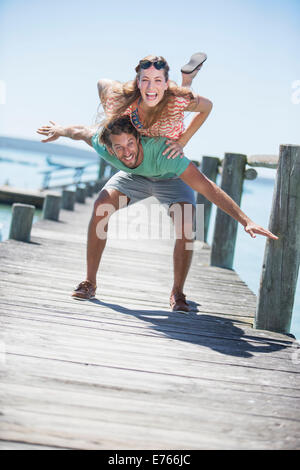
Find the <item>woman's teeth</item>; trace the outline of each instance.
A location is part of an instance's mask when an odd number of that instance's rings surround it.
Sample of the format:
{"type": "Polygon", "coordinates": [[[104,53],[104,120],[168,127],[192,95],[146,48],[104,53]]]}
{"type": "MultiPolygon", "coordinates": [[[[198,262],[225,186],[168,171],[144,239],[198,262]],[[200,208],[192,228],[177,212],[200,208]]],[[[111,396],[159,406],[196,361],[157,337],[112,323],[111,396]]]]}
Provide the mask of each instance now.
{"type": "Polygon", "coordinates": [[[147,99],[152,100],[156,99],[157,95],[157,93],[146,93],[147,99]]]}

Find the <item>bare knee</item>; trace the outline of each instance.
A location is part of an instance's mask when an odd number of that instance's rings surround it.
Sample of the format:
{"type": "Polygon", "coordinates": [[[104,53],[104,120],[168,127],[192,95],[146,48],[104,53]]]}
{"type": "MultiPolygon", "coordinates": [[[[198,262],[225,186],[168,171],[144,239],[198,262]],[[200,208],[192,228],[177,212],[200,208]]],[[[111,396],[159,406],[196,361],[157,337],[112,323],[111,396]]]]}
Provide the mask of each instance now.
{"type": "Polygon", "coordinates": [[[105,240],[107,236],[108,224],[110,218],[116,210],[117,210],[115,206],[112,202],[108,194],[102,194],[102,191],[99,196],[94,203],[93,211],[89,226],[89,233],[96,233],[98,239],[105,240]]]}
{"type": "Polygon", "coordinates": [[[106,190],[100,192],[99,197],[95,200],[94,204],[92,217],[95,218],[101,218],[108,215],[109,216],[113,214],[117,209],[111,198],[109,194],[106,190]]]}
{"type": "Polygon", "coordinates": [[[192,204],[182,203],[175,203],[170,208],[169,214],[172,219],[174,225],[176,237],[177,241],[180,242],[193,241],[194,237],[194,232],[193,230],[194,226],[193,222],[195,214],[194,208],[192,204]]]}

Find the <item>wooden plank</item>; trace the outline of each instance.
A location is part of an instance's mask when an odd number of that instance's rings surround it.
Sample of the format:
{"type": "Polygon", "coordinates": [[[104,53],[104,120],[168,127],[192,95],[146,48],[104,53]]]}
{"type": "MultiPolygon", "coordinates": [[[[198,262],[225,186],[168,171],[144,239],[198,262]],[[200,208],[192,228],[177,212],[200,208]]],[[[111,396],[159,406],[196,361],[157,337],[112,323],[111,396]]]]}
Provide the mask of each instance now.
{"type": "Polygon", "coordinates": [[[247,157],[247,165],[254,167],[276,168],[277,168],[279,159],[279,155],[268,155],[264,154],[266,155],[252,155],[247,157]]]}
{"type": "Polygon", "coordinates": [[[52,450],[68,450],[63,448],[45,446],[41,445],[29,444],[22,442],[5,441],[5,440],[1,441],[0,439],[0,450],[52,450]]]}
{"type": "Polygon", "coordinates": [[[12,187],[7,185],[0,186],[0,203],[12,204],[17,203],[21,203],[34,205],[37,208],[42,209],[45,196],[46,195],[41,192],[12,187]]]}
{"type": "MultiPolygon", "coordinates": [[[[205,433],[204,445],[208,443],[207,438],[212,439],[212,424],[210,418],[210,411],[201,406],[193,408],[182,403],[180,408],[167,402],[153,404],[143,401],[134,400],[128,410],[128,403],[121,398],[112,402],[109,397],[74,394],[68,399],[67,392],[49,390],[47,394],[31,387],[19,387],[18,391],[14,390],[7,405],[4,409],[4,415],[1,419],[5,435],[9,434],[6,425],[10,423],[10,435],[16,436],[21,422],[35,425],[33,429],[27,425],[27,433],[33,435],[39,430],[39,443],[50,435],[59,432],[57,441],[62,445],[78,446],[77,440],[82,440],[81,448],[105,448],[110,442],[114,447],[119,446],[139,448],[144,444],[149,448],[160,441],[163,447],[170,443],[172,448],[198,448],[199,430],[205,433]],[[170,429],[170,423],[175,414],[179,416],[177,426],[170,429]],[[30,397],[25,404],[21,396],[25,394],[30,397]],[[55,409],[50,408],[54,401],[55,409]],[[7,416],[14,418],[14,423],[7,416]]],[[[272,432],[272,446],[288,447],[298,444],[300,435],[297,421],[280,419],[281,427],[278,426],[278,418],[270,416],[244,413],[233,413],[223,407],[213,409],[215,419],[219,426],[216,436],[222,446],[228,444],[228,439],[234,439],[238,444],[256,441],[255,428],[267,445],[271,445],[271,439],[267,437],[272,432]],[[233,417],[236,422],[239,435],[230,422],[233,417]],[[287,429],[290,434],[288,440],[283,436],[287,429]],[[226,428],[229,435],[225,440],[223,435],[226,428]],[[249,427],[248,423],[250,419],[255,426],[249,427]]]]}
{"type": "Polygon", "coordinates": [[[70,297],[71,290],[80,280],[84,267],[86,230],[93,201],[88,198],[86,204],[76,206],[74,213],[61,210],[61,223],[43,220],[33,227],[33,243],[27,244],[11,241],[0,244],[1,341],[4,346],[0,371],[1,381],[0,441],[2,447],[22,448],[101,449],[250,449],[296,449],[300,440],[300,366],[292,359],[297,352],[292,337],[251,329],[256,297],[234,272],[208,266],[210,251],[207,246],[195,253],[187,287],[187,294],[198,306],[199,311],[186,315],[169,312],[168,295],[172,280],[172,239],[161,242],[112,240],[105,253],[99,277],[99,298],[90,302],[78,302],[70,297]]]}

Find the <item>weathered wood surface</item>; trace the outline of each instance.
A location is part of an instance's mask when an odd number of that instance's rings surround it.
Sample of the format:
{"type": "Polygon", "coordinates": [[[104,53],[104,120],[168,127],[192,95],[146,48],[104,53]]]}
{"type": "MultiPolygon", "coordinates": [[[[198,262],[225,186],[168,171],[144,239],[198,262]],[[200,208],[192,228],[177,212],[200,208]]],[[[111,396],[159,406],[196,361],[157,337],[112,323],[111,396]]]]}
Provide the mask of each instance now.
{"type": "MultiPolygon", "coordinates": [[[[95,300],[88,302],[75,301],[69,295],[78,282],[84,279],[86,231],[93,200],[88,198],[86,204],[76,204],[75,212],[61,210],[59,222],[44,220],[34,225],[30,244],[12,241],[0,244],[1,325],[2,355],[0,362],[0,441],[2,449],[44,448],[81,449],[300,449],[300,405],[299,352],[293,339],[287,336],[251,329],[257,299],[233,271],[209,266],[210,251],[206,245],[195,252],[185,292],[199,310],[185,315],[170,312],[167,304],[172,281],[172,241],[127,240],[111,239],[108,243],[98,280],[99,289],[95,300]]],[[[125,231],[126,217],[133,232],[129,211],[121,210],[110,226],[111,237],[119,222],[125,231]]],[[[133,218],[137,213],[137,204],[133,210],[133,218]]]]}
{"type": "Polygon", "coordinates": [[[29,242],[30,240],[33,219],[35,210],[35,206],[30,205],[26,204],[15,203],[12,207],[12,214],[9,234],[9,238],[20,241],[29,242]]]}
{"type": "MultiPolygon", "coordinates": [[[[218,167],[220,164],[220,160],[216,157],[203,156],[201,162],[201,172],[211,180],[214,182],[216,182],[218,171],[218,167]]],[[[207,199],[200,193],[197,193],[197,204],[204,204],[204,241],[207,242],[207,239],[210,221],[211,211],[212,207],[212,203],[207,199]]]]}
{"type": "Polygon", "coordinates": [[[279,157],[278,155],[252,155],[247,157],[247,163],[249,166],[256,167],[260,167],[271,168],[275,169],[278,165],[279,157]]]}
{"type": "Polygon", "coordinates": [[[279,239],[275,242],[269,239],[266,244],[256,318],[256,327],[284,333],[290,331],[294,301],[300,263],[300,146],[286,145],[281,145],[278,171],[276,177],[270,223],[270,230],[278,235],[279,239]],[[272,295],[267,294],[272,291],[272,295]]]}
{"type": "MultiPolygon", "coordinates": [[[[219,208],[217,208],[214,231],[211,254],[211,265],[224,268],[232,269],[235,251],[235,246],[237,234],[238,222],[231,217],[219,208]]],[[[244,174],[247,157],[244,155],[226,153],[223,164],[221,187],[238,205],[240,205],[243,189],[244,174]]]]}
{"type": "Polygon", "coordinates": [[[46,193],[39,191],[28,190],[21,188],[11,187],[7,185],[2,185],[4,186],[0,186],[0,203],[10,204],[19,203],[29,204],[33,205],[37,208],[42,209],[46,193]]]}
{"type": "Polygon", "coordinates": [[[62,192],[62,202],[61,206],[63,209],[73,211],[75,206],[76,192],[77,191],[64,189],[62,192]]]}
{"type": "Polygon", "coordinates": [[[43,219],[48,219],[58,221],[59,219],[59,215],[62,199],[62,197],[58,194],[47,194],[44,202],[43,209],[43,219]]]}

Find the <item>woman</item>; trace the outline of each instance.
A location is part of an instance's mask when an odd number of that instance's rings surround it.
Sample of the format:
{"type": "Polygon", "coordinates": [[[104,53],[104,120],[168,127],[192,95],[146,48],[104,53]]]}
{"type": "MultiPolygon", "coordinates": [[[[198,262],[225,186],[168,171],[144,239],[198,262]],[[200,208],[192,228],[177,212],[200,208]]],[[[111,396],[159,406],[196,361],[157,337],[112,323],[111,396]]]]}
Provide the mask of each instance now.
{"type": "Polygon", "coordinates": [[[193,55],[189,63],[182,68],[182,82],[183,86],[179,87],[175,82],[169,80],[169,67],[167,61],[161,56],[150,55],[141,60],[135,69],[137,74],[134,80],[123,84],[119,82],[105,79],[99,80],[98,85],[99,96],[108,121],[116,118],[121,115],[129,115],[133,124],[142,135],[151,137],[160,136],[169,138],[167,142],[168,148],[165,152],[169,158],[174,158],[180,155],[183,156],[183,148],[207,118],[212,108],[211,101],[196,94],[190,89],[193,79],[206,59],[206,54],[198,53],[193,55]],[[184,128],[184,112],[192,112],[196,113],[186,130],[184,128]]]}

